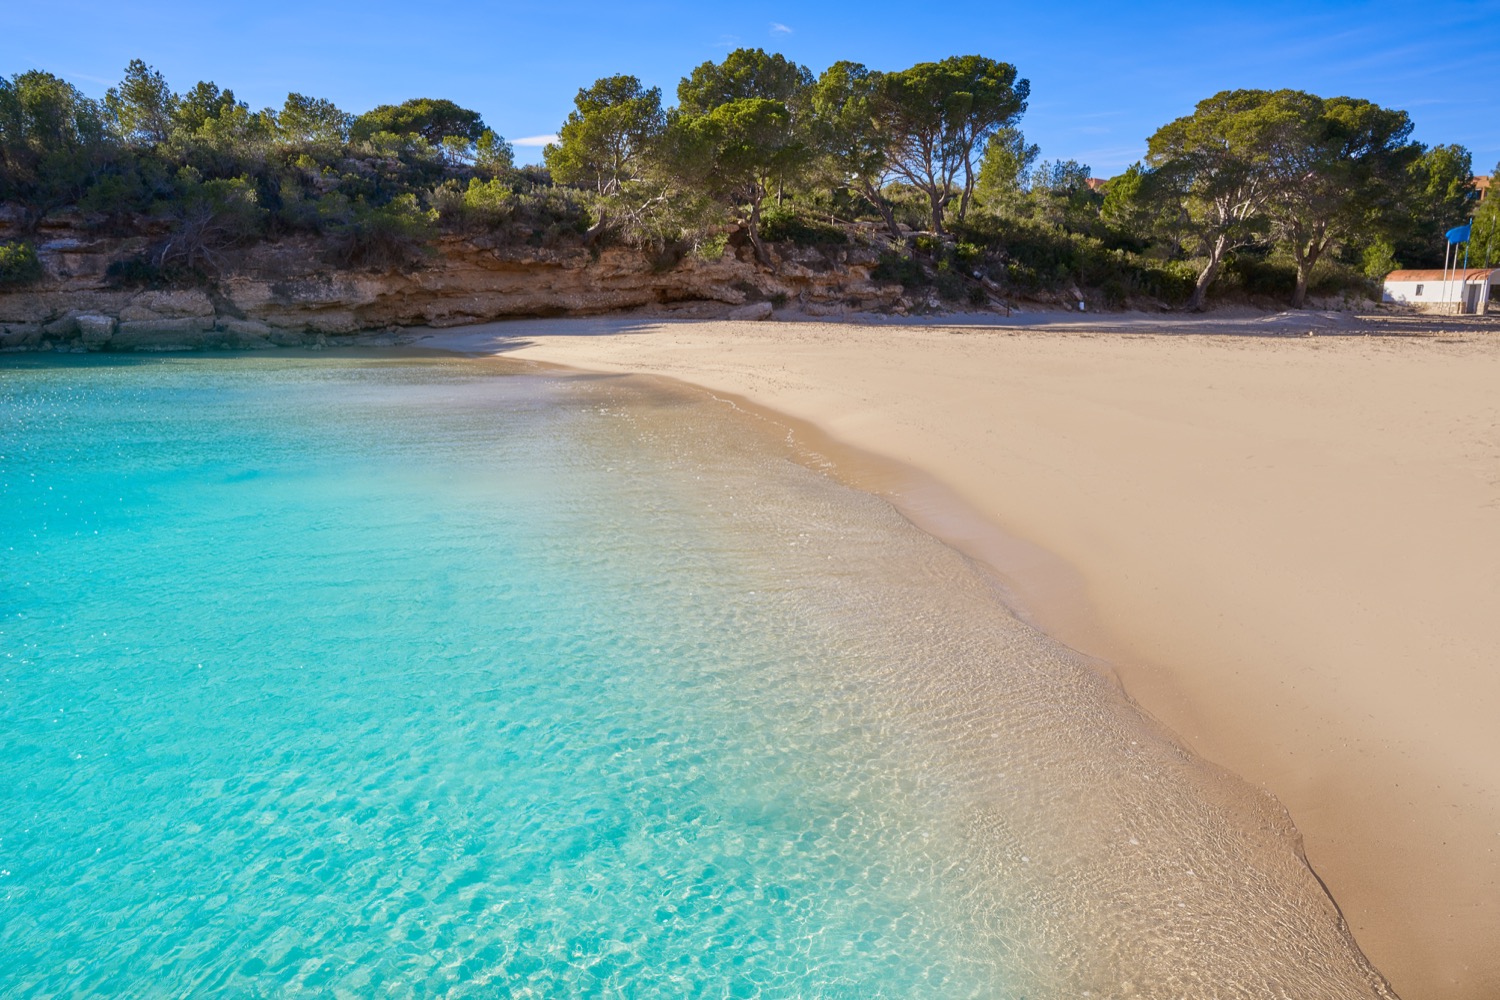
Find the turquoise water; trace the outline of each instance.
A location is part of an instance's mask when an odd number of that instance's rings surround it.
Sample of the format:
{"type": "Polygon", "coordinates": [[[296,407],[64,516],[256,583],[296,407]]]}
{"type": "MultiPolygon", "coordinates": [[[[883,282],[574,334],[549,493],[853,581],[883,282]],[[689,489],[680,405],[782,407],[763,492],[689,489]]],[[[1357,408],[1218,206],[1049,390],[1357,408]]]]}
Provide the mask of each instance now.
{"type": "Polygon", "coordinates": [[[179,994],[208,990],[610,995],[955,996],[994,987],[995,957],[970,935],[956,934],[938,859],[917,846],[931,825],[851,712],[826,714],[818,637],[774,612],[745,553],[706,532],[701,485],[683,484],[660,447],[623,447],[608,396],[537,377],[479,377],[459,363],[155,360],[38,367],[5,372],[3,496],[6,521],[0,757],[8,802],[0,822],[1,994],[179,994]]]}
{"type": "Polygon", "coordinates": [[[388,358],[22,358],[0,364],[0,996],[979,997],[1385,995],[1298,853],[1294,831],[1271,802],[1203,765],[1136,712],[1107,679],[1011,617],[984,573],[904,520],[891,505],[800,463],[784,431],[699,392],[638,380],[527,373],[486,361],[388,358]]]}

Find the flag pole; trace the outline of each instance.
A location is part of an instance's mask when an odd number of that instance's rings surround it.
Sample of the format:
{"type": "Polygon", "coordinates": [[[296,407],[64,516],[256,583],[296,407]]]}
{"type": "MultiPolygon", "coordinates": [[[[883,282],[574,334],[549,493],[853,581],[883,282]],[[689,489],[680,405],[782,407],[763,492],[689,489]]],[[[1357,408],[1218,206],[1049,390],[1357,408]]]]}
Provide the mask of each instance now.
{"type": "MultiPolygon", "coordinates": [[[[1472,233],[1473,217],[1468,224],[1452,228],[1445,233],[1446,244],[1452,249],[1452,257],[1453,277],[1459,277],[1457,248],[1459,244],[1465,244],[1465,268],[1467,268],[1468,256],[1468,249],[1472,242],[1472,233]]],[[[1445,249],[1445,274],[1443,286],[1443,297],[1445,301],[1450,287],[1449,283],[1448,253],[1445,249]]],[[[1455,314],[1463,314],[1462,308],[1458,308],[1455,314]]],[[[1463,279],[1460,277],[1460,292],[1462,292],[1463,279]]],[[[1463,302],[1455,300],[1461,307],[1463,302]]]]}
{"type": "Polygon", "coordinates": [[[1464,278],[1460,280],[1458,310],[1460,315],[1465,314],[1465,298],[1467,290],[1467,275],[1469,260],[1469,253],[1472,246],[1472,225],[1473,219],[1472,216],[1469,228],[1470,238],[1464,245],[1464,263],[1463,270],[1464,278]]]}
{"type": "Polygon", "coordinates": [[[1445,262],[1444,262],[1441,298],[1442,303],[1446,304],[1449,285],[1448,272],[1449,274],[1449,260],[1452,249],[1452,242],[1445,236],[1445,262]]]}

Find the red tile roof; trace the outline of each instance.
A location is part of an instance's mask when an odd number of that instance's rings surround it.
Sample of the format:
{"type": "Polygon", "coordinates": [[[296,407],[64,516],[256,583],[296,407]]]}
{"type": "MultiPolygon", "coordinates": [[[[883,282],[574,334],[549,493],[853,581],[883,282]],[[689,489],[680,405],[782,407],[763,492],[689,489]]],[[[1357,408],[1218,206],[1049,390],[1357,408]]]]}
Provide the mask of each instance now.
{"type": "Polygon", "coordinates": [[[1412,282],[1441,281],[1445,279],[1453,281],[1468,280],[1495,274],[1499,269],[1479,268],[1453,270],[1446,272],[1439,270],[1400,270],[1392,272],[1385,277],[1385,282],[1412,282]]]}

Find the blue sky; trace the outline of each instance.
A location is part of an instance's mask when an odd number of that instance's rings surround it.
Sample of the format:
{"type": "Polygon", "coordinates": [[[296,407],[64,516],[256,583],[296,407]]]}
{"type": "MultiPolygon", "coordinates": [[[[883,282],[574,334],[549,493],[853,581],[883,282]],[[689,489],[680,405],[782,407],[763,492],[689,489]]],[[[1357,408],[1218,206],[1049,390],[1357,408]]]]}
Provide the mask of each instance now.
{"type": "MultiPolygon", "coordinates": [[[[578,89],[600,76],[631,72],[673,100],[677,81],[693,67],[741,45],[779,51],[817,71],[842,58],[885,70],[971,51],[1014,63],[1033,88],[1022,129],[1048,159],[1078,159],[1107,177],[1142,156],[1149,133],[1220,89],[1296,87],[1326,96],[1345,94],[1410,111],[1420,142],[1465,144],[1473,151],[1476,172],[1488,173],[1500,159],[1500,0],[1417,4],[1408,2],[1266,2],[1220,6],[1209,2],[1072,3],[820,3],[550,2],[331,0],[221,4],[175,0],[0,0],[0,74],[44,68],[99,97],[134,56],[155,65],[179,92],[203,78],[231,88],[253,106],[280,105],[288,89],[327,98],[352,112],[417,96],[447,97],[480,111],[491,126],[514,142],[555,132],[578,89]]],[[[538,160],[540,143],[517,142],[520,160],[538,160]]]]}

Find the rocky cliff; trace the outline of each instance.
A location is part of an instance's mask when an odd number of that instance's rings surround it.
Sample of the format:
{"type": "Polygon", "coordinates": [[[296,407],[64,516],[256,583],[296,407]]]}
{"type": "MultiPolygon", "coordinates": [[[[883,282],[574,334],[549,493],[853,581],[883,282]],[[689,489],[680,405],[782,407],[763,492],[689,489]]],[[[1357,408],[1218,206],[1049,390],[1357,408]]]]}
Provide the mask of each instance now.
{"type": "Polygon", "coordinates": [[[315,239],[303,238],[259,244],[233,257],[217,278],[192,288],[130,288],[109,277],[110,264],[143,254],[151,237],[106,237],[60,223],[32,236],[45,276],[24,288],[0,288],[0,349],[153,350],[212,347],[239,349],[326,343],[342,335],[412,326],[444,327],[512,317],[595,314],[639,310],[670,314],[760,318],[782,303],[818,315],[905,306],[900,285],[879,284],[871,278],[879,250],[865,246],[772,247],[770,267],[759,264],[738,232],[717,260],[689,254],[659,258],[633,248],[501,246],[483,237],[444,236],[416,266],[396,270],[362,271],[331,268],[315,239]]]}

